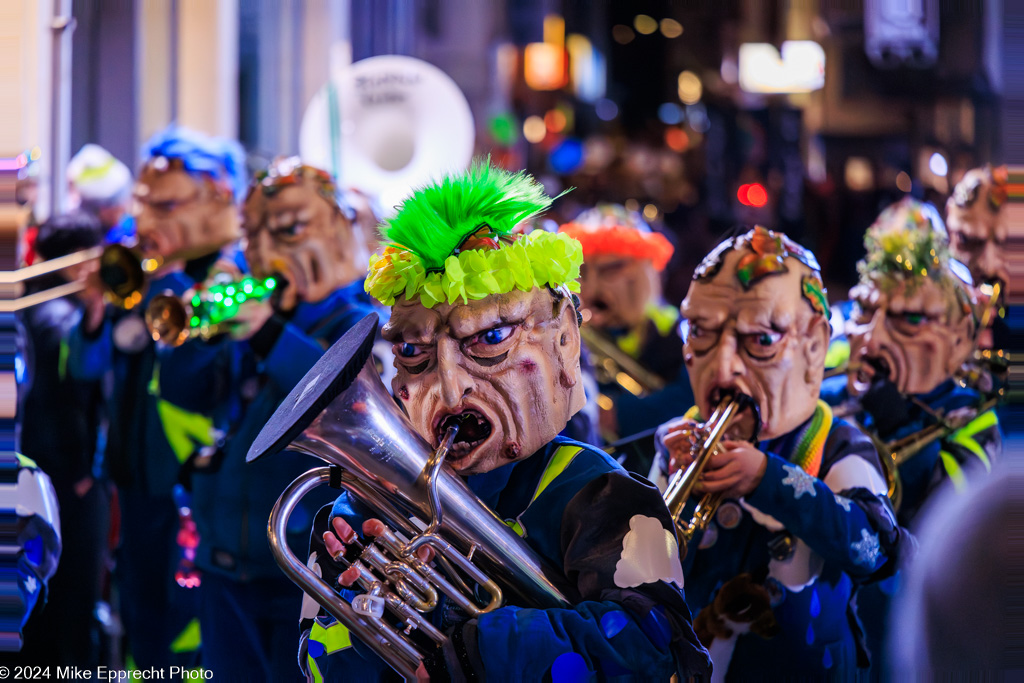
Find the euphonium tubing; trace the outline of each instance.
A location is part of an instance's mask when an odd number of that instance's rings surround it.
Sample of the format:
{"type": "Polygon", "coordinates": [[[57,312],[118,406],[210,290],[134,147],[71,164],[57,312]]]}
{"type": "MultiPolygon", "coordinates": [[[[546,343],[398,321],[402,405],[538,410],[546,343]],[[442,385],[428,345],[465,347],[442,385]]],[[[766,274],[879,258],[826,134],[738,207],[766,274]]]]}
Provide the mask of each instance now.
{"type": "Polygon", "coordinates": [[[471,492],[459,475],[442,464],[454,434],[450,431],[439,448],[433,449],[417,432],[382,383],[371,356],[377,321],[375,313],[359,322],[321,358],[278,407],[246,455],[248,462],[286,448],[320,458],[332,466],[314,469],[295,480],[282,495],[271,514],[268,531],[271,547],[283,572],[399,673],[411,679],[427,652],[446,640],[421,614],[430,610],[442,592],[470,614],[497,609],[504,595],[514,596],[515,604],[542,609],[567,606],[562,577],[471,492]],[[370,508],[389,529],[366,543],[358,556],[343,559],[359,570],[361,594],[350,604],[294,556],[285,542],[288,516],[302,496],[325,481],[344,490],[370,508]],[[421,563],[414,551],[429,544],[436,552],[434,563],[421,563]],[[480,602],[470,587],[474,584],[487,594],[480,602]]]}
{"type": "MultiPolygon", "coordinates": [[[[698,426],[695,430],[701,441],[693,445],[694,459],[686,469],[676,472],[669,482],[664,495],[665,503],[669,510],[679,538],[681,556],[686,557],[689,543],[697,532],[705,529],[721,501],[721,494],[707,493],[701,499],[689,520],[683,520],[685,507],[700,477],[710,460],[719,450],[719,445],[726,432],[745,407],[753,407],[753,399],[743,394],[738,394],[721,400],[708,421],[698,426]]],[[[755,426],[755,438],[760,426],[755,426]]]]}
{"type": "Polygon", "coordinates": [[[160,294],[153,298],[146,310],[146,324],[155,340],[175,347],[196,336],[207,339],[221,332],[223,324],[233,319],[238,313],[240,306],[247,300],[264,300],[272,295],[278,285],[278,278],[272,276],[265,279],[246,277],[239,281],[225,282],[216,282],[205,289],[193,290],[180,297],[171,293],[160,294]]]}

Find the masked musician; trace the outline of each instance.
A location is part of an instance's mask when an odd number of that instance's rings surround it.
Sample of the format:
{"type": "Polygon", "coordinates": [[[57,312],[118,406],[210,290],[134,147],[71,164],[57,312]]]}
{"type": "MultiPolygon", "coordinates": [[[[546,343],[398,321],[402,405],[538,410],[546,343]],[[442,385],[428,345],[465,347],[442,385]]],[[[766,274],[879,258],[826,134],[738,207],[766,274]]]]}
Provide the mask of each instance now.
{"type": "Polygon", "coordinates": [[[176,543],[179,520],[172,494],[181,464],[194,455],[198,446],[211,445],[215,437],[210,413],[216,406],[216,374],[206,370],[217,357],[218,349],[197,344],[174,348],[158,347],[148,332],[142,314],[152,296],[169,291],[180,295],[205,278],[224,247],[240,238],[240,222],[236,203],[244,189],[244,160],[241,148],[234,142],[172,127],[154,136],[143,148],[144,163],[135,188],[138,251],[160,267],[151,274],[146,294],[130,301],[128,311],[106,305],[98,282],[91,281],[82,296],[87,303],[81,322],[68,333],[68,370],[76,379],[97,380],[112,370],[113,386],[108,408],[110,423],[104,459],[117,488],[121,512],[121,547],[117,565],[123,618],[130,654],[140,667],[171,665],[171,643],[194,617],[194,595],[175,588],[174,572],[181,552],[176,543]]]}
{"type": "MultiPolygon", "coordinates": [[[[977,328],[970,274],[964,265],[950,257],[945,228],[933,207],[907,198],[883,211],[865,235],[866,259],[859,264],[860,282],[851,292],[855,311],[848,329],[851,353],[847,376],[831,378],[823,393],[844,412],[850,412],[878,444],[882,442],[899,523],[916,530],[918,512],[940,487],[950,481],[962,489],[966,475],[986,469],[1002,448],[996,412],[984,406],[980,394],[953,379],[973,351],[977,328]]],[[[869,648],[881,655],[876,662],[883,671],[890,599],[898,589],[899,575],[867,588],[859,598],[869,648]]]]}
{"type": "Polygon", "coordinates": [[[879,459],[870,441],[852,426],[836,418],[818,396],[829,338],[829,310],[815,257],[785,236],[759,227],[722,243],[699,265],[681,310],[685,323],[684,355],[697,403],[684,417],[661,428],[657,478],[692,463],[695,423],[710,415],[723,398],[747,395],[755,408],[744,408],[728,426],[722,450],[711,457],[697,483],[697,492],[722,494],[723,500],[704,532],[694,535],[685,558],[686,600],[700,610],[693,625],[715,662],[716,679],[743,680],[771,677],[851,675],[865,660],[855,641],[853,599],[856,584],[878,579],[894,571],[896,551],[905,536],[895,524],[879,459]]]}
{"type": "Polygon", "coordinates": [[[909,198],[883,211],[865,237],[866,258],[860,265],[860,283],[850,292],[856,309],[850,328],[851,362],[847,377],[829,380],[845,384],[845,391],[830,399],[835,404],[846,398],[858,421],[881,442],[912,444],[918,436],[936,436],[897,456],[899,487],[898,516],[902,524],[911,526],[918,511],[933,490],[947,479],[961,484],[966,470],[976,463],[986,466],[1002,449],[997,417],[992,410],[978,410],[984,401],[976,390],[964,387],[954,379],[973,350],[977,329],[970,275],[962,264],[952,258],[940,217],[929,207],[909,198]],[[941,422],[957,428],[944,431],[934,428],[941,422]]]}
{"type": "Polygon", "coordinates": [[[1006,249],[1009,233],[1009,219],[1006,207],[1008,192],[1008,168],[1004,166],[994,168],[990,166],[969,170],[955,188],[946,206],[951,255],[969,267],[977,290],[982,328],[979,333],[980,356],[982,377],[975,384],[985,393],[994,394],[1003,383],[1004,363],[997,352],[1007,348],[1009,331],[1003,318],[1009,283],[1008,259],[1006,249]]]}
{"type": "MultiPolygon", "coordinates": [[[[199,537],[195,563],[202,572],[200,591],[200,623],[203,640],[203,666],[212,671],[228,671],[240,680],[286,680],[295,676],[294,650],[287,634],[294,633],[294,616],[303,596],[279,571],[267,544],[265,522],[280,492],[279,482],[292,479],[315,464],[298,453],[245,466],[246,450],[278,405],[330,345],[373,308],[363,289],[366,257],[354,233],[349,208],[341,204],[330,174],[292,159],[278,160],[256,176],[243,207],[247,261],[256,277],[276,277],[286,283],[276,298],[245,301],[232,321],[233,365],[241,370],[232,379],[231,410],[238,414],[230,422],[226,443],[212,460],[198,464],[192,477],[193,511],[199,537]]],[[[305,551],[315,509],[329,501],[323,497],[293,517],[296,534],[291,540],[296,550],[305,551]]]]}
{"type": "MultiPolygon", "coordinates": [[[[597,338],[588,347],[600,383],[602,436],[610,441],[655,427],[673,416],[673,406],[693,400],[679,350],[681,343],[677,333],[678,311],[663,301],[661,276],[675,249],[664,236],[651,230],[638,214],[618,205],[602,204],[581,214],[572,222],[560,227],[560,231],[581,242],[585,261],[582,268],[580,297],[584,311],[584,323],[597,338]],[[601,371],[608,354],[602,348],[614,348],[612,360],[621,355],[636,363],[638,376],[621,377],[621,373],[601,371]]],[[[648,459],[644,472],[651,466],[648,459]]]]}
{"type": "MultiPolygon", "coordinates": [[[[448,461],[475,494],[553,566],[562,569],[576,603],[573,608],[540,610],[508,605],[471,620],[449,603],[431,612],[438,628],[449,634],[449,645],[430,658],[419,672],[434,679],[533,680],[620,676],[642,680],[701,679],[709,671],[706,653],[695,641],[681,588],[683,580],[670,520],[657,490],[643,479],[631,477],[602,451],[557,435],[585,401],[581,387],[579,322],[573,296],[582,256],[579,244],[567,236],[538,231],[522,237],[511,234],[514,225],[544,210],[551,203],[535,180],[482,165],[417,191],[381,229],[387,250],[372,262],[366,290],[393,309],[382,335],[393,343],[397,373],[391,387],[420,435],[436,446],[451,424],[460,427],[448,461]]],[[[304,656],[314,680],[375,680],[387,677],[391,669],[343,628],[304,608],[304,656]]],[[[361,524],[345,496],[335,506],[329,527],[323,514],[313,532],[314,559],[324,578],[345,588],[353,583],[353,573],[336,560],[361,532],[373,534],[376,522],[361,524]]]]}

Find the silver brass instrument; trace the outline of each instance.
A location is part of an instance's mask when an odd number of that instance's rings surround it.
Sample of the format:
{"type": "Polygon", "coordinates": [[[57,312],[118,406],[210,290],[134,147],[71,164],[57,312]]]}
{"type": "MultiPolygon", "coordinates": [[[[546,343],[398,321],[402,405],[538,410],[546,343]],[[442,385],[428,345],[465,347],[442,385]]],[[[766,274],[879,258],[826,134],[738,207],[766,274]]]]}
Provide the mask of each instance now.
{"type": "Polygon", "coordinates": [[[446,636],[432,626],[427,617],[442,593],[472,616],[497,609],[512,595],[517,604],[542,608],[563,607],[569,604],[558,583],[562,574],[546,566],[527,544],[473,494],[461,478],[443,463],[457,430],[451,429],[437,450],[420,437],[380,380],[371,353],[378,317],[372,314],[363,319],[329,350],[282,403],[249,450],[248,461],[286,449],[319,457],[331,466],[312,469],[290,484],[274,506],[267,528],[271,549],[285,574],[400,674],[411,680],[429,650],[445,642],[446,636]],[[287,520],[301,498],[319,485],[328,483],[344,490],[370,508],[390,528],[367,544],[350,566],[358,567],[363,593],[350,604],[291,552],[286,542],[287,520]],[[431,546],[437,558],[428,564],[417,558],[416,549],[431,546]],[[474,597],[473,585],[482,588],[483,601],[474,597]]]}
{"type": "Polygon", "coordinates": [[[132,250],[120,244],[111,244],[104,247],[95,247],[13,271],[0,273],[0,289],[17,290],[18,294],[10,299],[0,300],[0,313],[12,312],[81,291],[86,287],[83,282],[73,281],[42,291],[27,295],[21,295],[24,281],[62,271],[78,265],[94,261],[99,261],[99,276],[103,286],[106,299],[121,308],[130,309],[142,301],[147,283],[146,273],[156,269],[160,265],[157,259],[142,259],[132,250]]]}
{"type": "MultiPolygon", "coordinates": [[[[693,460],[687,468],[676,472],[669,481],[663,497],[672,517],[679,540],[681,557],[685,558],[690,542],[696,534],[706,529],[722,500],[721,493],[707,493],[701,498],[689,520],[683,520],[684,509],[701,475],[709,462],[720,450],[720,444],[727,431],[745,408],[753,406],[753,400],[746,395],[739,394],[722,399],[708,420],[695,428],[692,450],[693,460]]],[[[755,437],[760,428],[758,424],[755,428],[755,437]]]]}

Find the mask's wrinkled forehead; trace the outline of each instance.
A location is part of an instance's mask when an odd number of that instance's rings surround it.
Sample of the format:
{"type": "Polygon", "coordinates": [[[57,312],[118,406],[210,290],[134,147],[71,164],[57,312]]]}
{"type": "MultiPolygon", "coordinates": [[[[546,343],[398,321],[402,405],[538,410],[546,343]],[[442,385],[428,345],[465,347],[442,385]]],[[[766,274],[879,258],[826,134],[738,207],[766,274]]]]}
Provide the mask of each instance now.
{"type": "Polygon", "coordinates": [[[717,277],[725,264],[727,255],[735,251],[744,252],[733,264],[733,272],[737,282],[746,291],[767,277],[788,272],[786,258],[794,258],[811,270],[801,279],[801,292],[814,311],[829,319],[830,315],[826,291],[820,276],[820,267],[814,254],[781,233],[771,231],[761,226],[757,226],[751,231],[724,241],[708,254],[695,271],[694,281],[705,282],[717,277]]]}

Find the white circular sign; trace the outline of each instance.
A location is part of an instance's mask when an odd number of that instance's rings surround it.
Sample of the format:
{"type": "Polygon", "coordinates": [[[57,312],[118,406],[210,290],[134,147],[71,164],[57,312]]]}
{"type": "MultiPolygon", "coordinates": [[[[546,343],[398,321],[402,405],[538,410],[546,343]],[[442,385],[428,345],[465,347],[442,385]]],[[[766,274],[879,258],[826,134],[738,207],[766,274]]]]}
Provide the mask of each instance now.
{"type": "Polygon", "coordinates": [[[365,59],[354,64],[316,94],[306,110],[300,130],[300,153],[304,162],[335,173],[341,188],[355,188],[376,196],[388,212],[414,189],[447,173],[464,170],[470,163],[474,147],[474,123],[468,102],[454,81],[440,69],[424,61],[405,56],[387,55],[365,59]]]}

